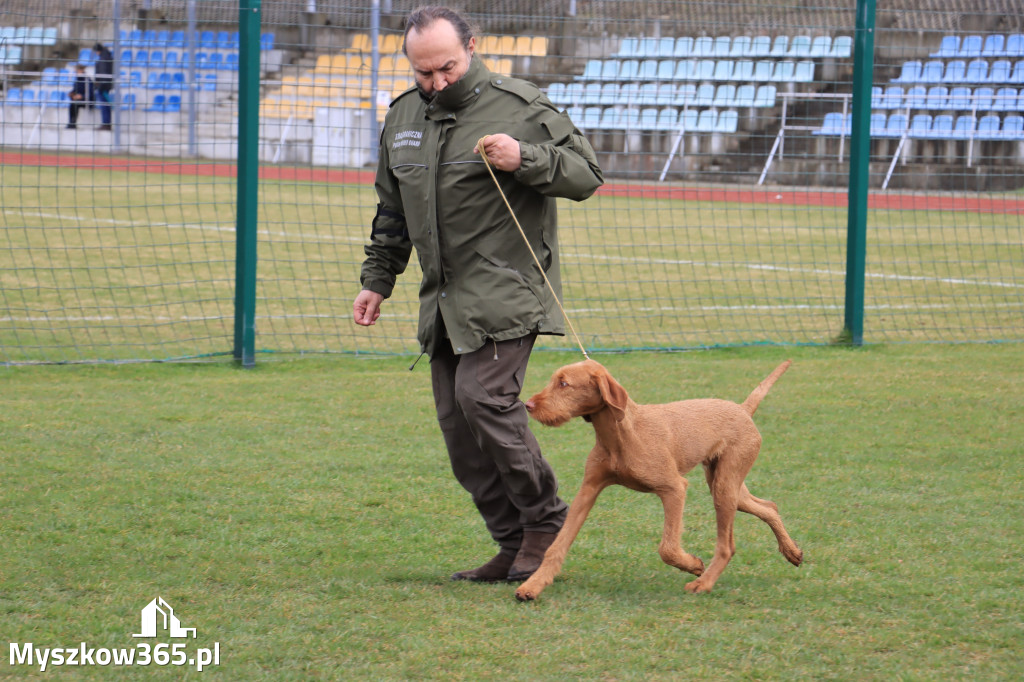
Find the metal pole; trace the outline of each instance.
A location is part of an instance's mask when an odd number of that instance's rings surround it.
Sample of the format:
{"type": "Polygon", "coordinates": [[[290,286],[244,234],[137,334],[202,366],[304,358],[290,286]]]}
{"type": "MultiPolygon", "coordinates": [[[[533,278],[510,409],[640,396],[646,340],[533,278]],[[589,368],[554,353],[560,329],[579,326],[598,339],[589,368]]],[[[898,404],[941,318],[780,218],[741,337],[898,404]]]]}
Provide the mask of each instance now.
{"type": "Polygon", "coordinates": [[[187,7],[188,39],[186,43],[189,56],[187,84],[187,101],[188,155],[194,158],[197,154],[197,141],[196,137],[197,115],[197,93],[200,87],[197,77],[197,66],[195,61],[196,47],[196,0],[188,0],[187,7]]]}
{"type": "Polygon", "coordinates": [[[844,335],[853,346],[861,346],[863,341],[865,292],[866,235],[870,152],[870,114],[875,22],[875,0],[857,0],[854,57],[852,125],[848,209],[847,266],[846,274],[844,335]]]}
{"type": "Polygon", "coordinates": [[[240,4],[239,27],[239,70],[236,227],[236,271],[234,357],[246,368],[255,366],[255,322],[257,239],[258,143],[259,136],[260,20],[261,0],[242,0],[240,4]]]}
{"type": "Polygon", "coordinates": [[[376,114],[379,94],[379,70],[380,60],[379,45],[381,10],[380,0],[371,0],[370,33],[371,54],[370,89],[371,100],[369,109],[370,115],[366,124],[370,129],[370,161],[375,165],[378,159],[378,149],[377,144],[379,133],[376,114]]]}

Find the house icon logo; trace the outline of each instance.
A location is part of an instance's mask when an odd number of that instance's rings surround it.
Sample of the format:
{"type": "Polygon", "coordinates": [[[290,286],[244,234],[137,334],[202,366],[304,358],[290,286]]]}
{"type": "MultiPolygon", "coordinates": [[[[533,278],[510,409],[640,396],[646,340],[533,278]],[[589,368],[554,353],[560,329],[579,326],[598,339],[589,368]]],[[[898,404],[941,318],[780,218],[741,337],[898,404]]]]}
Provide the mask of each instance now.
{"type": "Polygon", "coordinates": [[[170,638],[187,638],[190,632],[192,638],[196,638],[196,628],[183,628],[178,617],[174,615],[173,609],[163,598],[158,596],[141,610],[141,633],[133,634],[133,637],[140,638],[157,637],[158,628],[162,625],[162,629],[168,632],[170,638]]]}

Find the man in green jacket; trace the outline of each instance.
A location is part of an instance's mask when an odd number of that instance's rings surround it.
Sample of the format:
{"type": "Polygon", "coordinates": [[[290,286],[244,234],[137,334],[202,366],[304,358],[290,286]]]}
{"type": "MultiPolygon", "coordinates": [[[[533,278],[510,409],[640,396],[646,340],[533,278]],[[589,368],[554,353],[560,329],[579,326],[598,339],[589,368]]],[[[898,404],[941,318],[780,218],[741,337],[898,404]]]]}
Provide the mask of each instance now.
{"type": "Polygon", "coordinates": [[[361,274],[362,289],[353,303],[356,324],[373,326],[415,247],[422,270],[418,339],[430,362],[437,415],[457,481],[469,492],[499,548],[498,554],[481,566],[454,574],[452,579],[482,581],[524,580],[535,571],[566,517],[567,506],[557,495],[557,481],[528,425],[528,416],[519,398],[530,353],[537,334],[561,334],[565,330],[560,311],[479,154],[484,151],[511,206],[556,292],[560,290],[555,197],[584,200],[604,182],[592,147],[570,121],[531,83],[490,72],[475,53],[476,41],[466,21],[450,8],[430,6],[413,11],[406,22],[404,50],[413,69],[416,87],[397,97],[386,115],[375,185],[379,201],[361,274]]]}

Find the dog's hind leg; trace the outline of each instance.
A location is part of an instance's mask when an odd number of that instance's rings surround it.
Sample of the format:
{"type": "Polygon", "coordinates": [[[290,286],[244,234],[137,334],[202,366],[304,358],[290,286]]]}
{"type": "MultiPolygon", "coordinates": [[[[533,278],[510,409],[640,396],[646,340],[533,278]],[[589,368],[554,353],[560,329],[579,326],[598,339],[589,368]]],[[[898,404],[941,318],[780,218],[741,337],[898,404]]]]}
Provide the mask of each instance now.
{"type": "Polygon", "coordinates": [[[739,511],[751,514],[762,520],[771,528],[777,539],[779,550],[789,562],[796,566],[801,565],[803,553],[789,535],[785,528],[776,504],[768,500],[763,500],[752,495],[744,482],[741,488],[738,504],[739,511]]]}
{"type": "Polygon", "coordinates": [[[655,493],[660,497],[664,508],[664,523],[662,539],[659,548],[659,555],[665,563],[692,574],[699,576],[704,572],[704,564],[699,558],[684,551],[681,545],[681,536],[683,529],[683,516],[688,482],[683,477],[676,477],[677,485],[670,488],[656,489],[655,493]]]}

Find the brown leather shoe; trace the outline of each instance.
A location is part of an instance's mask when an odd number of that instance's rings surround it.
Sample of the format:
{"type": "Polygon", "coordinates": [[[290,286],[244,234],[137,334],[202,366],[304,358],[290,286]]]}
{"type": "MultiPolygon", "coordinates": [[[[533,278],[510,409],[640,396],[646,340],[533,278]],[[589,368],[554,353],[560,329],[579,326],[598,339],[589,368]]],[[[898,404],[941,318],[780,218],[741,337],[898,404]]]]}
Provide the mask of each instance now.
{"type": "Polygon", "coordinates": [[[477,582],[496,582],[505,581],[508,577],[509,570],[516,556],[515,550],[502,548],[497,555],[484,564],[474,569],[454,573],[450,579],[454,581],[465,580],[477,582]]]}
{"type": "Polygon", "coordinates": [[[545,552],[557,536],[557,533],[552,533],[532,531],[524,531],[522,544],[508,572],[507,580],[512,583],[526,580],[539,568],[543,560],[545,552]]]}

